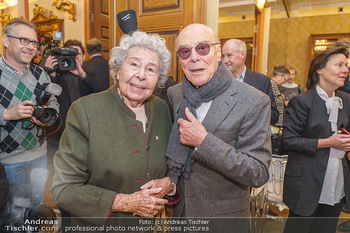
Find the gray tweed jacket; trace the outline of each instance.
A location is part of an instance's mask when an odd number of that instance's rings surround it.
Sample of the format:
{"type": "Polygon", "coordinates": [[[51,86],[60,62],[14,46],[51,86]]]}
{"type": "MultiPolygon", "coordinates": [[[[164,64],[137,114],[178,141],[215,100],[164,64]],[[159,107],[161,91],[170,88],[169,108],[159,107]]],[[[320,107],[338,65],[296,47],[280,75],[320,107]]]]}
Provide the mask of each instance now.
{"type": "MultiPolygon", "coordinates": [[[[231,86],[224,92],[215,98],[203,122],[208,134],[200,146],[192,153],[193,167],[191,176],[188,180],[181,177],[178,184],[182,195],[181,200],[174,209],[174,216],[199,217],[249,217],[249,201],[250,187],[259,187],[268,181],[268,174],[271,157],[271,146],[269,126],[270,118],[270,101],[268,96],[243,82],[233,80],[231,86]]],[[[178,107],[183,97],[181,83],[169,88],[168,92],[170,101],[172,104],[174,115],[177,115],[178,107]]]]}

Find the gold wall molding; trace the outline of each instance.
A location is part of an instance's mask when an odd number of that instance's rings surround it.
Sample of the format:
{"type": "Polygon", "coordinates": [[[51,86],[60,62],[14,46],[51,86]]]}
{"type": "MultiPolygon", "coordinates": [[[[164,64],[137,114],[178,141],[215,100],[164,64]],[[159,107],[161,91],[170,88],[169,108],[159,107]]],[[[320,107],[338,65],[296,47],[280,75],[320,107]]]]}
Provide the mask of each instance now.
{"type": "Polygon", "coordinates": [[[71,16],[68,18],[71,19],[74,23],[76,20],[76,4],[66,0],[62,0],[59,4],[59,0],[55,0],[52,5],[53,6],[60,10],[68,12],[71,16]]]}
{"type": "Polygon", "coordinates": [[[11,22],[12,16],[11,14],[3,13],[0,15],[0,23],[8,23],[10,20],[11,22]]]}
{"type": "Polygon", "coordinates": [[[54,15],[52,11],[50,11],[50,15],[47,15],[44,7],[41,7],[36,4],[35,3],[35,8],[33,9],[33,13],[34,15],[31,21],[32,23],[36,24],[40,34],[39,36],[52,37],[53,35],[53,31],[63,31],[63,24],[64,20],[62,19],[57,19],[59,18],[55,15],[54,15]]]}

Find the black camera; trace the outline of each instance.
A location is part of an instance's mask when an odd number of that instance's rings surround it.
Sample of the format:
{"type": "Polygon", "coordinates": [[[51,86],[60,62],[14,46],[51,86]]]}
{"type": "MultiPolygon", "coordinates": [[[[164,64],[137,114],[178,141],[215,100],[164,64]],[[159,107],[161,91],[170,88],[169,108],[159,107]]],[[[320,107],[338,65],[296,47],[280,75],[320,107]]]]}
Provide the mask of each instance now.
{"type": "Polygon", "coordinates": [[[76,63],[75,58],[78,54],[78,50],[75,48],[54,48],[51,50],[51,54],[48,55],[53,55],[57,60],[58,64],[54,67],[55,70],[59,72],[62,71],[72,70],[76,69],[76,63]]]}
{"type": "Polygon", "coordinates": [[[57,112],[56,110],[52,108],[48,108],[44,107],[52,95],[57,96],[61,95],[62,89],[58,84],[52,83],[46,83],[42,85],[42,89],[39,95],[37,96],[36,101],[37,102],[35,106],[34,107],[34,111],[32,115],[38,120],[50,126],[51,125],[57,120],[58,116],[57,112]]]}
{"type": "Polygon", "coordinates": [[[53,72],[60,72],[65,71],[72,70],[76,69],[76,63],[75,58],[79,53],[77,49],[73,48],[58,48],[60,40],[54,40],[50,42],[49,42],[47,46],[43,52],[43,58],[40,64],[41,67],[45,67],[45,63],[47,58],[51,55],[55,57],[57,60],[58,64],[53,68],[53,72]]]}

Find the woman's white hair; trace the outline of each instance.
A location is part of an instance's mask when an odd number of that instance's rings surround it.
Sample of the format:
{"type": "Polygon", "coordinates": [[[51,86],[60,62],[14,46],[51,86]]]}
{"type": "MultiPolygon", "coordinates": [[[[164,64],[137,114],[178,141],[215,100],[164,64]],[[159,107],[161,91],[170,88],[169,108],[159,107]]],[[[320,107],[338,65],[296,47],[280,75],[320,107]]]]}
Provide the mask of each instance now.
{"type": "Polygon", "coordinates": [[[119,46],[112,48],[109,54],[110,56],[109,65],[111,69],[110,73],[115,85],[117,81],[116,79],[117,73],[121,68],[127,57],[129,52],[132,47],[137,46],[149,49],[156,52],[159,58],[159,78],[158,85],[164,84],[167,80],[167,75],[169,71],[171,62],[171,53],[167,48],[165,44],[165,40],[157,34],[148,34],[144,32],[140,31],[136,31],[131,34],[133,35],[124,34],[121,39],[119,46]]]}

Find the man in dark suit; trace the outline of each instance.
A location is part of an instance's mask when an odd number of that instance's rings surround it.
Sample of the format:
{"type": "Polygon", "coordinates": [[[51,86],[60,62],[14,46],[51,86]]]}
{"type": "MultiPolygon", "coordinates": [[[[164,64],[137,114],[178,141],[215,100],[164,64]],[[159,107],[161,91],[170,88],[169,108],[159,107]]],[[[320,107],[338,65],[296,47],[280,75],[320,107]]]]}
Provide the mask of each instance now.
{"type": "Polygon", "coordinates": [[[270,80],[270,78],[265,75],[249,70],[245,65],[246,56],[247,52],[246,47],[246,42],[236,39],[229,39],[224,45],[222,49],[222,55],[224,63],[228,67],[232,74],[237,80],[242,81],[252,86],[266,94],[270,97],[271,105],[271,119],[270,124],[273,125],[277,123],[279,114],[272,91],[270,80]]]}
{"type": "Polygon", "coordinates": [[[100,80],[103,85],[104,90],[109,88],[110,84],[109,73],[109,69],[108,60],[105,59],[102,55],[103,50],[103,46],[102,42],[98,39],[97,38],[93,38],[86,42],[86,48],[87,54],[90,59],[86,61],[84,61],[83,66],[83,68],[85,71],[94,73],[100,80]]]}

